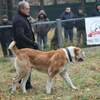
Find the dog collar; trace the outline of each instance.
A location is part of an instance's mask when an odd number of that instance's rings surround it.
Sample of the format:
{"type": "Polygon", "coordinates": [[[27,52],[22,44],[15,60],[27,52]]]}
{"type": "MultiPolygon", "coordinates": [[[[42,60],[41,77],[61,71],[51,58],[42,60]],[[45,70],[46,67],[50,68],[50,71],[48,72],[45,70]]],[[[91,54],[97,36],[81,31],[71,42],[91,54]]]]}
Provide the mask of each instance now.
{"type": "Polygon", "coordinates": [[[72,62],[72,58],[69,50],[68,51],[68,47],[66,50],[68,54],[69,60],[71,62],[72,62]]]}

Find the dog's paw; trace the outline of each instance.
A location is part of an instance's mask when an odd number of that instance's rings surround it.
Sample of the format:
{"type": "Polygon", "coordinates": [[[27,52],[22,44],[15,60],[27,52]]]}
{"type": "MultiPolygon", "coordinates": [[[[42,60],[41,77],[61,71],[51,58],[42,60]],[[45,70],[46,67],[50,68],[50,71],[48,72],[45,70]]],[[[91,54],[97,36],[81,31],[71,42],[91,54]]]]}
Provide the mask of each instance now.
{"type": "Polygon", "coordinates": [[[11,88],[10,86],[8,90],[10,94],[15,94],[15,92],[12,88],[12,86],[11,88]]]}
{"type": "Polygon", "coordinates": [[[74,90],[78,90],[78,88],[74,86],[72,87],[74,90]]]}
{"type": "Polygon", "coordinates": [[[10,93],[13,95],[15,94],[15,90],[14,92],[12,89],[10,93]]]}
{"type": "Polygon", "coordinates": [[[51,94],[51,90],[47,90],[46,93],[46,94],[50,95],[51,94]]]}
{"type": "Polygon", "coordinates": [[[23,94],[27,94],[27,91],[23,91],[23,94]]]}

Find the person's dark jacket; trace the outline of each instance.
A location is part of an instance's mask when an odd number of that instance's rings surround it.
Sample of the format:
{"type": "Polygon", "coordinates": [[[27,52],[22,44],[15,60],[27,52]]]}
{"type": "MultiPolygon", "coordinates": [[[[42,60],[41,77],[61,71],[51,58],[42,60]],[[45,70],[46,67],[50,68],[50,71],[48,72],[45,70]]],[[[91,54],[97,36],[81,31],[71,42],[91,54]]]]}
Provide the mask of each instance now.
{"type": "Polygon", "coordinates": [[[100,12],[96,10],[94,10],[92,14],[92,16],[100,16],[100,12]]]}
{"type": "Polygon", "coordinates": [[[16,46],[19,48],[35,48],[35,44],[36,46],[35,41],[34,34],[32,30],[31,24],[29,22],[27,18],[29,17],[22,14],[19,12],[18,12],[14,18],[13,21],[13,35],[14,39],[16,42],[16,46]]]}
{"type": "MultiPolygon", "coordinates": [[[[12,28],[11,27],[7,27],[5,28],[1,28],[0,31],[0,41],[5,41],[3,42],[10,44],[8,43],[12,41],[12,28]]],[[[11,22],[9,21],[5,22],[2,22],[1,25],[11,25],[11,22]]]]}
{"type": "MultiPolygon", "coordinates": [[[[10,27],[4,27],[0,29],[0,41],[3,52],[4,57],[8,56],[12,56],[12,54],[8,49],[8,47],[12,40],[12,28],[10,27]],[[8,54],[8,52],[9,52],[9,53],[8,54]]],[[[5,22],[3,19],[1,25],[5,25],[3,26],[7,25],[11,25],[11,21],[6,20],[5,22]]]]}
{"type": "MultiPolygon", "coordinates": [[[[75,17],[73,13],[74,12],[66,13],[68,12],[63,12],[62,16],[61,14],[61,19],[64,20],[73,19],[75,17]]],[[[68,21],[63,23],[63,27],[67,29],[72,29],[74,25],[75,22],[73,21],[68,21]]]]}
{"type": "Polygon", "coordinates": [[[93,10],[90,14],[92,16],[100,16],[100,12],[98,8],[99,5],[100,7],[100,4],[96,4],[95,8],[93,10]]]}
{"type": "MultiPolygon", "coordinates": [[[[81,20],[77,20],[75,23],[75,27],[76,26],[78,30],[84,30],[85,28],[85,19],[79,19],[81,20]]],[[[76,17],[79,18],[84,18],[86,16],[84,14],[80,14],[78,13],[76,17]]]]}

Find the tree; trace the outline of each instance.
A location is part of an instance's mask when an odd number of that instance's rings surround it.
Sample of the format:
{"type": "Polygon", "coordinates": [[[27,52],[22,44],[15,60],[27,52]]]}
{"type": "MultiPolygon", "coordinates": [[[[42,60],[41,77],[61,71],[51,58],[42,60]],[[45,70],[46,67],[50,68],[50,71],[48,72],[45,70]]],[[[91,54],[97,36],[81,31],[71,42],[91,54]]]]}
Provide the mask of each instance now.
{"type": "Polygon", "coordinates": [[[11,20],[12,20],[13,12],[13,4],[12,0],[7,0],[7,11],[8,19],[11,20]]]}
{"type": "Polygon", "coordinates": [[[81,6],[83,11],[86,9],[84,8],[85,6],[85,0],[81,0],[81,6]]]}
{"type": "Polygon", "coordinates": [[[40,0],[40,5],[43,10],[43,8],[44,2],[42,1],[44,0],[40,0]]]}

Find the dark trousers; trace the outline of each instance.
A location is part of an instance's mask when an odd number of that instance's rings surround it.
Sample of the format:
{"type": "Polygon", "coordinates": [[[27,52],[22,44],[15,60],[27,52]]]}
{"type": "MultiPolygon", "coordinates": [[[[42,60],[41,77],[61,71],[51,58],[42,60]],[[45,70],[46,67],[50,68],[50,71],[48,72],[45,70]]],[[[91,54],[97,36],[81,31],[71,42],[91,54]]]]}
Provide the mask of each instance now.
{"type": "Polygon", "coordinates": [[[32,88],[31,81],[31,73],[26,83],[26,89],[31,89],[32,88]]]}
{"type": "Polygon", "coordinates": [[[43,50],[41,49],[46,49],[47,43],[47,35],[42,36],[38,34],[37,36],[37,40],[39,47],[39,49],[43,50]],[[43,43],[43,48],[42,46],[43,43]]]}
{"type": "Polygon", "coordinates": [[[65,38],[67,41],[67,42],[73,43],[73,30],[72,29],[68,29],[64,28],[64,32],[65,38]],[[69,40],[70,41],[68,41],[68,40],[69,40]]]}
{"type": "Polygon", "coordinates": [[[86,34],[84,30],[77,30],[77,45],[80,46],[81,40],[82,38],[83,43],[82,44],[86,45],[86,34]]]}
{"type": "MultiPolygon", "coordinates": [[[[26,89],[31,89],[32,88],[31,81],[31,73],[26,83],[26,89]]],[[[21,83],[21,80],[18,82],[21,83]]]]}

